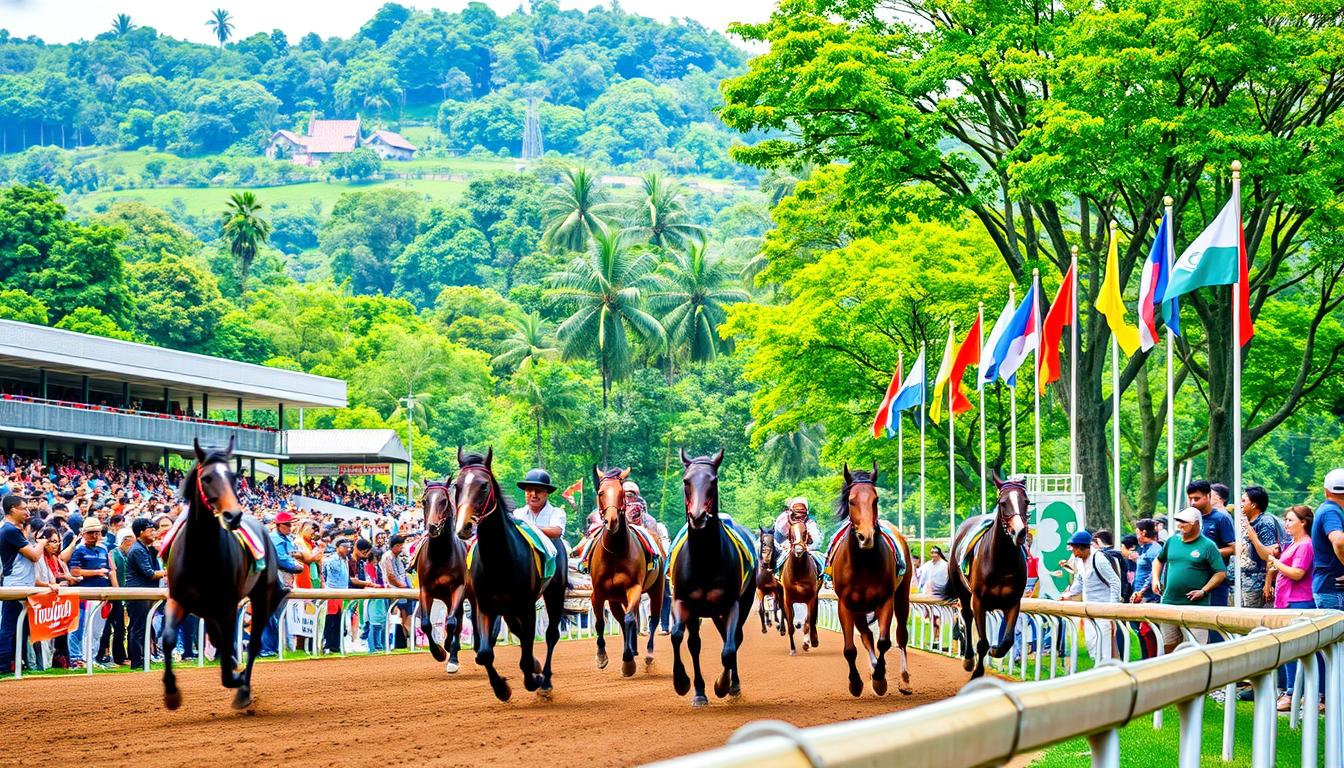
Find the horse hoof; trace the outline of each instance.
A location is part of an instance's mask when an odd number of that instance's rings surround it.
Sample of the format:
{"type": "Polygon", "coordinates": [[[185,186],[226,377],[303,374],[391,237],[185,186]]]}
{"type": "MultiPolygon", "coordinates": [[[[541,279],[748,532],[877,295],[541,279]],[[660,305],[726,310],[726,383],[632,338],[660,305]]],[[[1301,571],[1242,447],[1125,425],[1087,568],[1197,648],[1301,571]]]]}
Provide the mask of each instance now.
{"type": "Polygon", "coordinates": [[[863,684],[861,679],[855,678],[851,678],[848,685],[849,691],[853,697],[857,698],[861,696],[863,692],[863,684]]]}
{"type": "Polygon", "coordinates": [[[637,665],[634,659],[627,661],[623,661],[621,668],[621,673],[623,677],[630,677],[634,675],[637,670],[637,665]]]}
{"type": "Polygon", "coordinates": [[[609,660],[606,654],[599,654],[596,658],[597,669],[601,670],[607,668],[609,660]]]}
{"type": "Polygon", "coordinates": [[[174,711],[179,709],[182,703],[182,694],[178,689],[170,692],[165,692],[164,697],[164,705],[167,710],[174,711]]]}
{"type": "Polygon", "coordinates": [[[715,680],[713,688],[716,698],[723,698],[727,695],[730,685],[730,681],[726,671],[722,676],[715,680]]]}
{"type": "Polygon", "coordinates": [[[492,683],[493,692],[498,700],[502,702],[508,702],[512,694],[511,688],[508,684],[507,679],[499,677],[498,682],[492,683]]]}
{"type": "Polygon", "coordinates": [[[441,646],[433,645],[430,648],[431,654],[435,661],[441,663],[445,661],[447,657],[445,650],[441,646]]]}
{"type": "Polygon", "coordinates": [[[654,657],[650,655],[644,658],[646,672],[651,671],[654,665],[655,661],[654,657]]]}
{"type": "Polygon", "coordinates": [[[792,657],[797,655],[796,650],[791,649],[788,655],[792,657]]]}
{"type": "Polygon", "coordinates": [[[708,706],[709,702],[708,698],[702,694],[698,694],[693,697],[691,704],[693,708],[703,708],[708,706]]]}
{"type": "Polygon", "coordinates": [[[913,694],[912,688],[907,684],[901,684],[898,688],[899,693],[905,696],[909,696],[913,694]]]}
{"type": "Polygon", "coordinates": [[[963,660],[963,667],[964,671],[970,672],[975,669],[975,662],[969,659],[963,660]]]}
{"type": "Polygon", "coordinates": [[[804,640],[802,647],[805,652],[809,650],[810,646],[809,642],[808,640],[804,640]]]}
{"type": "Polygon", "coordinates": [[[552,688],[542,688],[537,691],[538,699],[549,702],[553,700],[553,692],[552,688]]]}
{"type": "Polygon", "coordinates": [[[673,678],[674,690],[678,696],[684,696],[690,689],[690,678],[683,672],[674,672],[673,678]]]}
{"type": "Polygon", "coordinates": [[[735,699],[741,696],[741,687],[740,683],[735,683],[730,686],[729,692],[729,696],[735,699]]]}
{"type": "Polygon", "coordinates": [[[249,689],[245,688],[238,688],[231,706],[236,710],[244,710],[251,706],[252,702],[252,697],[249,689]]]}
{"type": "Polygon", "coordinates": [[[454,674],[459,671],[459,667],[458,663],[452,661],[448,661],[445,666],[446,673],[450,674],[454,674]]]}
{"type": "Polygon", "coordinates": [[[876,695],[880,697],[886,695],[888,687],[887,679],[883,678],[874,678],[872,681],[872,686],[876,695]]]}

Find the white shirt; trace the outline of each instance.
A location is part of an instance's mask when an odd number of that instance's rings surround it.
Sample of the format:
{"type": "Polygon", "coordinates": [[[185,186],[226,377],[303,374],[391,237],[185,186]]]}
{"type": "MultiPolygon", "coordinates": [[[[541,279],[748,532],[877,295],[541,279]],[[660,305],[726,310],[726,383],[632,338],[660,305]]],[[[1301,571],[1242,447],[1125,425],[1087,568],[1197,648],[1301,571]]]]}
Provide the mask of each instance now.
{"type": "MultiPolygon", "coordinates": [[[[774,525],[774,530],[777,540],[784,542],[788,541],[790,521],[790,513],[786,511],[777,516],[774,525]]],[[[811,538],[808,548],[816,551],[822,544],[819,526],[809,513],[806,523],[806,528],[811,538]]]]}
{"type": "Polygon", "coordinates": [[[1120,580],[1121,576],[1117,575],[1108,557],[1094,548],[1086,561],[1074,556],[1069,559],[1074,575],[1073,581],[1063,595],[1067,598],[1081,593],[1085,602],[1120,603],[1120,580]]]}
{"type": "Polygon", "coordinates": [[[541,510],[535,513],[525,504],[514,510],[513,514],[515,518],[529,522],[539,528],[547,528],[554,527],[560,529],[560,535],[554,538],[563,538],[566,521],[565,511],[548,503],[541,510]]]}
{"type": "Polygon", "coordinates": [[[917,576],[922,592],[926,594],[940,595],[945,592],[949,573],[947,560],[935,561],[931,559],[922,564],[918,570],[917,576]]]}

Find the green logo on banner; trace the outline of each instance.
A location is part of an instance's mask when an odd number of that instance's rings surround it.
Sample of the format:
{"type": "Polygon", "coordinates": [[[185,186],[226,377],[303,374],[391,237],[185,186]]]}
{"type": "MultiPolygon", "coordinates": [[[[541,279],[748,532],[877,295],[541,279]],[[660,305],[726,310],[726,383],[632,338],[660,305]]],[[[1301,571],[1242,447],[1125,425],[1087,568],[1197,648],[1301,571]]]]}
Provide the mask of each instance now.
{"type": "Polygon", "coordinates": [[[1055,500],[1042,508],[1038,507],[1034,538],[1035,548],[1041,557],[1040,575],[1044,581],[1042,594],[1054,596],[1066,589],[1070,580],[1068,572],[1062,572],[1058,564],[1060,560],[1067,560],[1071,554],[1067,546],[1068,538],[1080,528],[1077,513],[1069,503],[1055,500]],[[1049,585],[1054,585],[1054,590],[1049,589],[1049,585]]]}

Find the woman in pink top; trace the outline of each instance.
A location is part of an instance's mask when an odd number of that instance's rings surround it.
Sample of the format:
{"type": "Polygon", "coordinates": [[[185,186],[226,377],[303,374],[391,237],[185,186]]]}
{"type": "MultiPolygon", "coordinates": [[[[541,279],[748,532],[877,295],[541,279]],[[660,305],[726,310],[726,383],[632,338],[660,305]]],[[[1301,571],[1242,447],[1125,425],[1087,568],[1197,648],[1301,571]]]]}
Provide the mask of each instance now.
{"type": "MultiPolygon", "coordinates": [[[[1312,592],[1313,550],[1310,534],[1313,517],[1313,509],[1304,505],[1298,505],[1289,508],[1285,516],[1285,528],[1293,540],[1279,558],[1271,557],[1267,560],[1268,567],[1276,572],[1274,607],[1278,609],[1311,609],[1315,607],[1312,592]]],[[[1277,706],[1278,711],[1288,711],[1291,706],[1291,692],[1298,663],[1294,661],[1281,667],[1286,679],[1285,693],[1278,699],[1277,706]]]]}

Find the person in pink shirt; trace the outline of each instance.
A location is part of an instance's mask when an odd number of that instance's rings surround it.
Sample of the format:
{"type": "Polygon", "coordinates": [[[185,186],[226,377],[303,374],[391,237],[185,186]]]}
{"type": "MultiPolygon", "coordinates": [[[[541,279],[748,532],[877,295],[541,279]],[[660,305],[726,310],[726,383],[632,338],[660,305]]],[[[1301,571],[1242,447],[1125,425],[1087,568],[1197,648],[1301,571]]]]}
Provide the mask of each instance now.
{"type": "MultiPolygon", "coordinates": [[[[1274,576],[1274,608],[1279,609],[1313,609],[1315,605],[1312,593],[1313,549],[1310,533],[1313,517],[1311,506],[1298,505],[1288,508],[1284,519],[1286,529],[1293,542],[1282,552],[1281,556],[1268,558],[1267,564],[1274,576]]],[[[1291,691],[1296,673],[1297,663],[1291,662],[1281,667],[1286,684],[1277,704],[1278,711],[1288,711],[1291,705],[1291,691]]],[[[1323,683],[1320,689],[1323,695],[1324,688],[1323,683]]]]}

